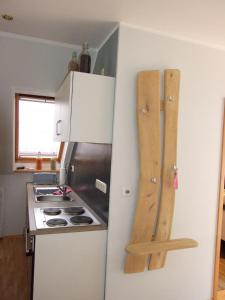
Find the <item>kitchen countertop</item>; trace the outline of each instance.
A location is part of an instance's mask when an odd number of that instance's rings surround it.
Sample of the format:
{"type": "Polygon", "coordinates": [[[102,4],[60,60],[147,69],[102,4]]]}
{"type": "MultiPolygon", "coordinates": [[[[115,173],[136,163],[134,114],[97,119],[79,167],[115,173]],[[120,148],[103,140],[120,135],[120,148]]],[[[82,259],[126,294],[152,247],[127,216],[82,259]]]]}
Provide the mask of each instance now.
{"type": "Polygon", "coordinates": [[[45,234],[61,233],[76,232],[87,231],[106,230],[107,226],[101,219],[73,190],[70,194],[74,201],[52,202],[35,202],[34,188],[39,186],[31,183],[27,183],[27,206],[29,225],[30,234],[36,235],[45,234]],[[34,208],[57,207],[71,207],[73,206],[81,206],[86,207],[101,224],[99,225],[87,225],[83,226],[63,227],[45,228],[41,229],[37,229],[36,226],[34,212],[34,208]]]}

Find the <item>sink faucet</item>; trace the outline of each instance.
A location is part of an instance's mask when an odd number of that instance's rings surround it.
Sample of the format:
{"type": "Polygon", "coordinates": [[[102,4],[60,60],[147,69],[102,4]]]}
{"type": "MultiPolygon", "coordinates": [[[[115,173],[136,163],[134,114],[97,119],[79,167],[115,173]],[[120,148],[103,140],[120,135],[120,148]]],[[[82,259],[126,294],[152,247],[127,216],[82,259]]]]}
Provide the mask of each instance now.
{"type": "Polygon", "coordinates": [[[57,186],[62,193],[64,199],[65,198],[67,197],[67,186],[65,185],[59,185],[57,186]]]}

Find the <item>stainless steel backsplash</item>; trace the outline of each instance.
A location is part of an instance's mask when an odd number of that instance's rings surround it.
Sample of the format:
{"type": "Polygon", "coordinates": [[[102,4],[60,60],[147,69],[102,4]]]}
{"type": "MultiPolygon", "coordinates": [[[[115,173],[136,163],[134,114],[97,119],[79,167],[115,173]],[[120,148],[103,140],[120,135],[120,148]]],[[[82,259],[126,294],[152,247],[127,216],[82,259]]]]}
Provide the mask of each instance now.
{"type": "Polygon", "coordinates": [[[111,144],[104,144],[82,143],[75,143],[70,162],[69,166],[68,177],[68,183],[74,190],[107,224],[108,220],[109,198],[110,182],[111,160],[111,144]],[[96,179],[98,179],[103,182],[107,184],[107,190],[106,194],[100,191],[95,187],[96,179]]]}

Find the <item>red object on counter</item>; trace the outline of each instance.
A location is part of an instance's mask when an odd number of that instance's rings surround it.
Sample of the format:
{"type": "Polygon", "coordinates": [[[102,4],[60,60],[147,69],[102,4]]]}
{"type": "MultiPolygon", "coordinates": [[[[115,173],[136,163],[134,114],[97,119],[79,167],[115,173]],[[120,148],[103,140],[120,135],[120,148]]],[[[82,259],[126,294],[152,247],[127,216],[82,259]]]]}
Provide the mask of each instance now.
{"type": "MultiPolygon", "coordinates": [[[[53,192],[54,195],[62,195],[62,191],[60,190],[53,192]]],[[[68,188],[67,186],[66,193],[68,193],[72,192],[72,190],[69,186],[68,188]]]]}

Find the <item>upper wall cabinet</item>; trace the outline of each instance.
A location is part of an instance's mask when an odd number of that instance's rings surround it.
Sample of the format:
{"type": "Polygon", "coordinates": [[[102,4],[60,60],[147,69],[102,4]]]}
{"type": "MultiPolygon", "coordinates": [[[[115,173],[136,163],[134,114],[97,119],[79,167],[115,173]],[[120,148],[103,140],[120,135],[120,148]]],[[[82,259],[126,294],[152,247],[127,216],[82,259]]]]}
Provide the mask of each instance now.
{"type": "Polygon", "coordinates": [[[97,143],[112,143],[112,137],[113,114],[114,102],[114,78],[78,72],[70,72],[63,82],[56,95],[55,116],[55,140],[60,141],[84,142],[97,143]]]}

